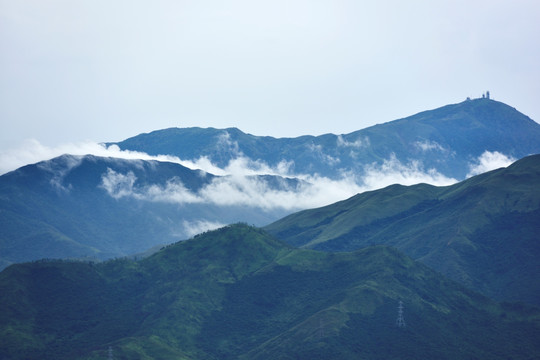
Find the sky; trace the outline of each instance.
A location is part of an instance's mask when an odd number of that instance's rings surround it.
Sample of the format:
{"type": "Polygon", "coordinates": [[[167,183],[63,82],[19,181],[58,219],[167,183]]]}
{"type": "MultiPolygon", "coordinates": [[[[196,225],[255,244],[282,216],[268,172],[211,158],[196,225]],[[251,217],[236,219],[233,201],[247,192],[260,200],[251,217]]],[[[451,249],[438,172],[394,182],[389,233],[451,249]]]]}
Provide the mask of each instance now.
{"type": "Polygon", "coordinates": [[[171,127],[236,127],[247,133],[283,137],[329,133],[343,134],[480,95],[489,90],[493,98],[513,106],[536,121],[540,119],[540,3],[536,0],[437,0],[379,0],[375,1],[341,0],[204,1],[164,0],[150,1],[128,0],[0,0],[0,155],[31,148],[40,149],[61,148],[67,144],[89,144],[108,141],[119,141],[144,132],[171,127]]]}

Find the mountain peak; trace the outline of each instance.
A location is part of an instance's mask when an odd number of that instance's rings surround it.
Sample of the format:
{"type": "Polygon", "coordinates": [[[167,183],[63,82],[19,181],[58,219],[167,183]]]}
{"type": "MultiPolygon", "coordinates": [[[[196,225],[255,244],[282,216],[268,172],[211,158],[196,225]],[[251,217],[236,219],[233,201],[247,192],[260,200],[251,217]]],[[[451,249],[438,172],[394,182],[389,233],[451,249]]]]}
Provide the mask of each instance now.
{"type": "Polygon", "coordinates": [[[254,272],[275,260],[279,256],[291,250],[290,246],[276,239],[261,229],[241,223],[237,223],[197,235],[191,239],[168,246],[143,261],[163,266],[164,263],[170,263],[173,268],[187,262],[196,266],[203,272],[212,272],[218,268],[223,269],[227,275],[221,281],[228,282],[254,272]]]}
{"type": "Polygon", "coordinates": [[[397,161],[402,164],[413,162],[420,164],[425,171],[432,170],[450,179],[463,180],[469,173],[469,164],[487,151],[500,153],[512,158],[519,158],[535,153],[540,153],[540,125],[515,109],[501,102],[485,98],[465,101],[422,112],[408,117],[373,126],[343,135],[328,134],[316,136],[306,135],[294,138],[278,138],[249,135],[236,128],[221,129],[179,128],[162,130],[129,138],[116,144],[122,149],[146,152],[152,155],[167,154],[186,160],[195,160],[204,157],[219,167],[226,168],[230,162],[242,157],[276,168],[284,162],[292,165],[291,170],[299,174],[317,174],[333,179],[345,173],[364,174],[370,165],[384,166],[385,162],[397,161]]]}

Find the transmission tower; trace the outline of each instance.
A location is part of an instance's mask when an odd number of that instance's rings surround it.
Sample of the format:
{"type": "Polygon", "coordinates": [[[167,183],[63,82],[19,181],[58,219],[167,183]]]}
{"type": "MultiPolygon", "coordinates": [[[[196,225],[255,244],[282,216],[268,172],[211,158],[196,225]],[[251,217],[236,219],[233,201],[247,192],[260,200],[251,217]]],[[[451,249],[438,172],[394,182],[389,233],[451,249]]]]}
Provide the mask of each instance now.
{"type": "Polygon", "coordinates": [[[403,315],[403,302],[401,301],[399,301],[398,310],[398,316],[396,321],[396,325],[399,327],[405,327],[405,321],[403,315]]]}
{"type": "Polygon", "coordinates": [[[108,360],[113,360],[113,351],[111,346],[109,346],[108,349],[108,360]]]}
{"type": "Polygon", "coordinates": [[[320,317],[319,322],[319,335],[318,333],[319,339],[320,339],[324,337],[325,336],[324,331],[324,325],[326,324],[324,324],[322,319],[320,317]]]}

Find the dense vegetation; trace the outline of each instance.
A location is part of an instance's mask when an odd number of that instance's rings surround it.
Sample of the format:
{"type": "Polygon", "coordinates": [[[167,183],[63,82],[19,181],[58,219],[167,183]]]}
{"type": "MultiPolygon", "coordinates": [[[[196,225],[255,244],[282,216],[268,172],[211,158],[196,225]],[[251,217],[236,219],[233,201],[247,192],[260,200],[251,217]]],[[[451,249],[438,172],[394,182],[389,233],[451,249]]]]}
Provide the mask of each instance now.
{"type": "Polygon", "coordinates": [[[203,234],[191,240],[174,244],[143,260],[114,260],[99,264],[61,261],[48,261],[11,265],[0,274],[0,359],[104,359],[110,347],[116,359],[146,359],[167,358],[190,359],[352,359],[411,359],[422,358],[455,359],[485,358],[494,359],[530,359],[538,356],[540,329],[538,310],[514,305],[500,305],[459,285],[388,247],[372,247],[350,253],[331,253],[294,249],[276,240],[261,230],[239,224],[203,234]],[[399,300],[404,304],[405,327],[396,326],[399,300]]]}
{"type": "Polygon", "coordinates": [[[279,238],[295,246],[313,248],[326,251],[350,251],[372,245],[380,244],[391,245],[440,272],[495,299],[511,301],[523,301],[540,306],[540,283],[537,279],[540,269],[540,241],[540,155],[534,155],[523,159],[508,167],[480,175],[448,187],[438,187],[422,184],[407,187],[395,185],[379,190],[363,193],[344,201],[321,208],[303,211],[286,217],[264,228],[279,238]]]}

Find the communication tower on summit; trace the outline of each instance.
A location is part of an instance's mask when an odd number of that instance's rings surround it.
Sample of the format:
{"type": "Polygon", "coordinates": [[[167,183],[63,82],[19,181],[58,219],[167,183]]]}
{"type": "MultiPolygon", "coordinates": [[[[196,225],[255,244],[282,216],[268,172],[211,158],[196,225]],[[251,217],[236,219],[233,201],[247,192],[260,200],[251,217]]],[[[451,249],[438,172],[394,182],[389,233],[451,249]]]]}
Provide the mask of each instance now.
{"type": "Polygon", "coordinates": [[[403,315],[403,302],[401,301],[399,301],[398,310],[398,316],[396,321],[396,325],[399,327],[405,327],[405,321],[403,315]]]}

